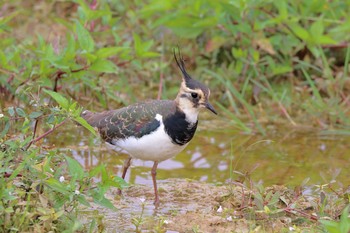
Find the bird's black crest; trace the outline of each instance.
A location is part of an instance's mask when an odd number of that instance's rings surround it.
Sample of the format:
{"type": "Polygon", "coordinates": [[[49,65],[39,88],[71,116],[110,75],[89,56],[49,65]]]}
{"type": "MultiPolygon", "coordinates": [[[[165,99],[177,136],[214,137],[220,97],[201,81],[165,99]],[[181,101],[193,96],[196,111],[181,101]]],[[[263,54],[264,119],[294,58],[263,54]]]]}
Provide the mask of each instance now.
{"type": "Polygon", "coordinates": [[[184,60],[182,56],[181,55],[180,49],[178,48],[177,47],[178,51],[178,58],[176,55],[176,51],[175,51],[176,49],[173,50],[174,56],[174,58],[184,77],[186,84],[192,79],[190,75],[187,72],[185,66],[184,60]]]}
{"type": "Polygon", "coordinates": [[[205,85],[198,81],[192,78],[187,72],[185,68],[185,65],[183,57],[181,55],[179,47],[178,50],[178,58],[176,55],[175,48],[173,51],[175,60],[183,75],[186,86],[191,89],[201,89],[204,93],[207,97],[208,96],[209,90],[205,85]]]}

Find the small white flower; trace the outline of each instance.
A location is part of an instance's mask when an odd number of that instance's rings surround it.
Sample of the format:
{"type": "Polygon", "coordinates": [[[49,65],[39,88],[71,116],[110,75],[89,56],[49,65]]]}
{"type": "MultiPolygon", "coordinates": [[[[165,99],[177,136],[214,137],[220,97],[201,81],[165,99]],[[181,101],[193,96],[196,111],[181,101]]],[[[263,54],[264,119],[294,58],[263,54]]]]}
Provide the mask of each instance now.
{"type": "Polygon", "coordinates": [[[319,148],[321,151],[325,151],[327,149],[325,144],[321,144],[319,147],[319,148]]]}
{"type": "Polygon", "coordinates": [[[53,172],[54,172],[54,169],[50,168],[50,171],[53,172]]]}
{"type": "Polygon", "coordinates": [[[295,228],[293,227],[289,227],[289,231],[295,231],[295,228]]]}
{"type": "Polygon", "coordinates": [[[146,199],[143,197],[138,199],[142,202],[140,203],[144,203],[146,199]]]}
{"type": "Polygon", "coordinates": [[[64,176],[60,176],[59,181],[60,183],[61,181],[61,183],[65,181],[65,180],[64,176]]]}
{"type": "Polygon", "coordinates": [[[4,114],[0,114],[0,118],[3,118],[4,116],[4,114]]]}
{"type": "Polygon", "coordinates": [[[225,219],[230,222],[233,220],[232,217],[233,216],[230,216],[225,219]]]}
{"type": "Polygon", "coordinates": [[[80,193],[80,191],[79,190],[75,190],[74,194],[75,193],[77,195],[81,194],[80,193]]]}
{"type": "Polygon", "coordinates": [[[168,220],[164,220],[164,224],[169,224],[171,222],[168,220]]]}
{"type": "Polygon", "coordinates": [[[227,146],[226,145],[225,143],[221,143],[217,146],[221,149],[223,149],[227,146]]]}
{"type": "Polygon", "coordinates": [[[221,205],[220,205],[218,209],[217,210],[218,214],[219,213],[223,212],[223,209],[221,205]]]}
{"type": "Polygon", "coordinates": [[[268,145],[272,143],[272,140],[266,140],[266,144],[268,145]]]}

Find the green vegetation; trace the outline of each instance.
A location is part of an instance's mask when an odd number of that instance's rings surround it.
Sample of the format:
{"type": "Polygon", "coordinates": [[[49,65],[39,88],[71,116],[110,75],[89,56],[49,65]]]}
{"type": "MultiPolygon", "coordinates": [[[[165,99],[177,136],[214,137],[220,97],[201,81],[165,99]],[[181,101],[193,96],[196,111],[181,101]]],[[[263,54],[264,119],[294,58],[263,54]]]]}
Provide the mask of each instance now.
{"type": "Polygon", "coordinates": [[[349,206],[347,206],[343,211],[340,217],[340,221],[339,222],[331,220],[320,220],[320,221],[330,233],[347,232],[349,232],[350,230],[350,218],[348,217],[349,213],[349,206]]]}
{"type": "Polygon", "coordinates": [[[293,231],[302,232],[307,229],[311,232],[349,232],[350,228],[349,206],[350,194],[342,185],[333,180],[328,183],[322,185],[308,186],[309,179],[305,179],[302,183],[293,190],[289,189],[284,186],[275,185],[271,187],[266,187],[253,181],[248,173],[245,174],[235,171],[236,181],[233,181],[233,186],[230,194],[222,198],[221,203],[226,206],[230,206],[225,210],[225,216],[248,216],[247,218],[253,221],[252,227],[258,229],[263,228],[269,230],[269,227],[264,226],[264,222],[266,224],[273,219],[277,222],[288,216],[290,223],[284,224],[294,229],[285,232],[293,231]],[[237,191],[236,187],[241,187],[241,203],[232,207],[232,204],[237,197],[237,191]]]}
{"type": "MultiPolygon", "coordinates": [[[[155,93],[162,98],[172,98],[177,91],[179,74],[173,64],[172,49],[179,46],[193,75],[210,84],[212,95],[223,116],[227,117],[235,127],[244,132],[267,134],[266,123],[283,123],[292,125],[306,125],[329,130],[325,133],[338,133],[348,135],[349,115],[349,92],[350,30],[350,1],[282,1],[250,0],[244,1],[176,0],[172,1],[156,0],[141,1],[137,0],[63,1],[5,1],[0,2],[0,152],[1,163],[0,178],[1,213],[0,228],[6,232],[64,230],[71,232],[83,229],[93,231],[98,227],[95,220],[88,225],[82,226],[78,218],[78,204],[87,205],[92,201],[109,208],[115,208],[104,196],[109,187],[121,187],[125,185],[119,177],[114,177],[102,166],[87,172],[73,159],[44,143],[45,137],[64,124],[74,122],[93,131],[79,116],[82,108],[101,110],[128,104],[140,99],[156,98],[155,93]],[[101,180],[98,184],[90,182],[98,174],[101,180]]],[[[339,223],[332,220],[320,222],[330,233],[350,228],[345,208],[339,223]]],[[[279,196],[268,194],[265,198],[257,192],[255,196],[256,206],[267,212],[275,211],[271,205],[279,196]]]]}
{"type": "Polygon", "coordinates": [[[5,129],[3,131],[0,155],[1,164],[0,189],[1,202],[0,207],[1,214],[0,221],[0,227],[3,231],[14,232],[32,231],[37,232],[45,232],[50,230],[72,232],[82,228],[81,224],[78,218],[78,204],[90,206],[89,200],[108,208],[115,209],[113,205],[105,196],[106,191],[111,187],[121,188],[125,183],[121,178],[112,176],[102,164],[86,173],[83,168],[77,161],[61,153],[56,149],[47,149],[43,146],[34,146],[34,144],[59,127],[69,119],[79,122],[95,134],[94,130],[79,116],[81,111],[76,102],[72,103],[56,92],[44,90],[48,94],[60,104],[60,108],[54,107],[50,108],[41,106],[41,111],[32,111],[29,115],[21,108],[8,107],[9,117],[3,115],[5,129]],[[34,138],[41,122],[41,128],[52,128],[39,137],[34,138]],[[101,181],[95,184],[91,181],[99,174],[101,181]]]}

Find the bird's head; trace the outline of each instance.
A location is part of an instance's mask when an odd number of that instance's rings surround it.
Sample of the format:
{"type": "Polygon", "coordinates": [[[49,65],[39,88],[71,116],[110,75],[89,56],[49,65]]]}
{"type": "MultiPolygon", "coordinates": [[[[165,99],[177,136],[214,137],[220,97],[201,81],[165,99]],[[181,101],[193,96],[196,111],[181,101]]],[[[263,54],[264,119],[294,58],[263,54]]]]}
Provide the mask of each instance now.
{"type": "Polygon", "coordinates": [[[217,114],[214,108],[209,101],[210,91],[208,87],[200,82],[192,78],[186,71],[184,61],[179,52],[179,58],[177,58],[176,54],[174,49],[174,57],[177,64],[181,71],[183,76],[181,86],[178,94],[176,100],[180,109],[186,113],[186,111],[190,113],[193,112],[193,114],[198,113],[200,108],[205,108],[209,110],[215,114],[217,114]]]}

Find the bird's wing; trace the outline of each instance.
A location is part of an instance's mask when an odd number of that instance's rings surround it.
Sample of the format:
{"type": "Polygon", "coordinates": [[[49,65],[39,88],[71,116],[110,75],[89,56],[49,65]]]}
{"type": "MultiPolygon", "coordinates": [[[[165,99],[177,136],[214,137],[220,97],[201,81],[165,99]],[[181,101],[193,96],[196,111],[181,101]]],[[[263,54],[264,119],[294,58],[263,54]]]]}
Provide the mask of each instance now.
{"type": "Polygon", "coordinates": [[[168,100],[155,100],[142,103],[138,103],[133,105],[116,110],[112,110],[99,113],[94,113],[87,111],[83,112],[82,116],[91,126],[98,128],[100,134],[103,140],[109,142],[113,139],[123,139],[132,136],[139,138],[156,130],[160,125],[160,121],[156,119],[157,113],[165,118],[172,112],[176,112],[176,105],[174,101],[168,100]]]}

